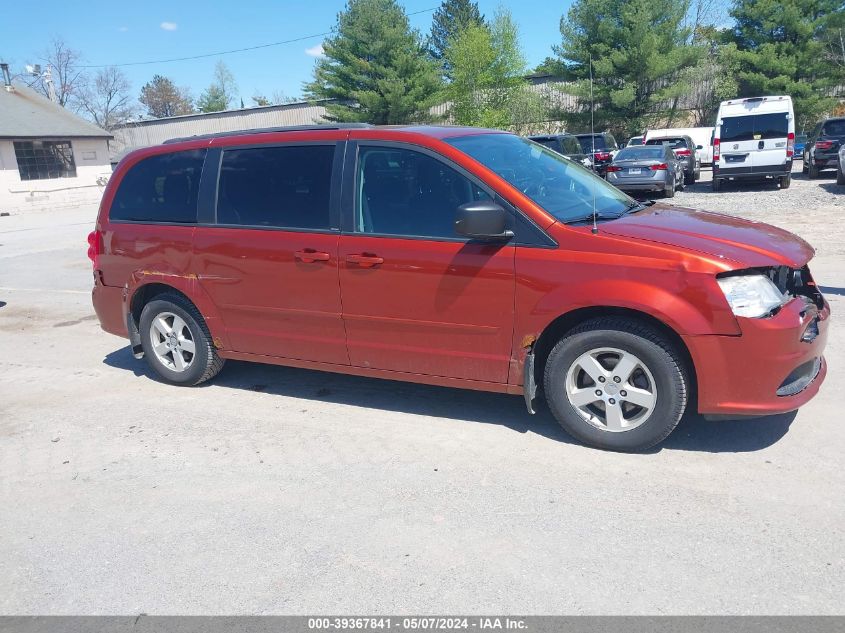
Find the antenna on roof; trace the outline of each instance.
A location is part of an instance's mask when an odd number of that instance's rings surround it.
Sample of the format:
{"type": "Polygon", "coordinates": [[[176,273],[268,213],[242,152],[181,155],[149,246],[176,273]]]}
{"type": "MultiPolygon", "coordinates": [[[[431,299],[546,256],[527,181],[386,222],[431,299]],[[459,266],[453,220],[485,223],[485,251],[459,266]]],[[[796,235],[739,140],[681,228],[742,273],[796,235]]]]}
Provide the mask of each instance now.
{"type": "MultiPolygon", "coordinates": [[[[591,131],[590,135],[592,152],[591,156],[593,163],[594,168],[595,166],[595,144],[594,121],[593,81],[592,62],[591,51],[589,54],[589,68],[590,90],[590,99],[591,131]]],[[[596,195],[594,187],[592,193],[592,234],[598,234],[596,202],[596,195]]]]}

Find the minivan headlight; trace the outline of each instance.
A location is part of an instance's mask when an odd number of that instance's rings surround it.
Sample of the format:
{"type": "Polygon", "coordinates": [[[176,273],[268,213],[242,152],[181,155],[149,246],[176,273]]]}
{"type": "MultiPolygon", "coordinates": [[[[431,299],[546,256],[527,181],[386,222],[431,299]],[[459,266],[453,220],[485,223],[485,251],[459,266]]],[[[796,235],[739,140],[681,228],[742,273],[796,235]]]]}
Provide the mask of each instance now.
{"type": "Polygon", "coordinates": [[[765,275],[757,273],[752,273],[718,278],[717,281],[727,300],[734,314],[741,317],[758,318],[768,315],[771,311],[784,303],[786,298],[778,289],[776,285],[765,275]]]}

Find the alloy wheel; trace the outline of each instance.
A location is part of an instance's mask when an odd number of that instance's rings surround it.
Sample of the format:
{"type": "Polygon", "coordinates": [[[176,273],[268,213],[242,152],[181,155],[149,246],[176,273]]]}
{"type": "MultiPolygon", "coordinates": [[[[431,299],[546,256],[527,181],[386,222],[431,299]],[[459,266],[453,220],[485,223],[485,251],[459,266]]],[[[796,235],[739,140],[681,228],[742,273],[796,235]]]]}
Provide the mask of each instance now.
{"type": "Polygon", "coordinates": [[[153,318],[149,333],[153,351],[158,361],[168,369],[177,372],[184,372],[192,365],[196,351],[196,346],[187,323],[179,316],[171,312],[162,312],[153,318]]]}

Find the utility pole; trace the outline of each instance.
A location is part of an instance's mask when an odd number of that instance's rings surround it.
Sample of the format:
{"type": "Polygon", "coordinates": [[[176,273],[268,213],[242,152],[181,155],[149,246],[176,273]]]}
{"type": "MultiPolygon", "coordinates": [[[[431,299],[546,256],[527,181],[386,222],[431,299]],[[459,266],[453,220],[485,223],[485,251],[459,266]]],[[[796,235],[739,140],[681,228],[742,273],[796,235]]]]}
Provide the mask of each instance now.
{"type": "Polygon", "coordinates": [[[49,63],[44,74],[44,81],[47,87],[49,99],[53,102],[57,102],[57,98],[54,85],[52,78],[52,71],[51,66],[49,63]]]}

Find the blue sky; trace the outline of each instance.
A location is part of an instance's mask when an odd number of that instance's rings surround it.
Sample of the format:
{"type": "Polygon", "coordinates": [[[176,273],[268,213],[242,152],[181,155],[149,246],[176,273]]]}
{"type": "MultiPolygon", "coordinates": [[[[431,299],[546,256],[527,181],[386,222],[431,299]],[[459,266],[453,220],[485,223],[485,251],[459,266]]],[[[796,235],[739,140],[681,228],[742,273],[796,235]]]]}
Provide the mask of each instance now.
{"type": "MultiPolygon", "coordinates": [[[[9,62],[16,71],[28,63],[38,63],[41,52],[53,36],[60,36],[72,47],[82,52],[87,64],[116,64],[197,55],[270,43],[328,31],[334,26],[337,14],[344,6],[344,0],[270,1],[230,1],[183,2],[149,0],[135,3],[93,1],[84,3],[48,1],[36,4],[18,1],[5,3],[2,19],[4,32],[0,44],[0,61],[9,62]]],[[[189,87],[195,97],[211,82],[216,61],[222,58],[233,72],[245,104],[251,104],[250,96],[258,92],[270,97],[276,92],[299,97],[303,81],[310,79],[314,62],[313,51],[323,38],[316,37],[308,40],[257,50],[195,60],[122,67],[131,81],[134,94],[155,74],[170,76],[178,85],[189,87]]],[[[480,0],[479,5],[484,15],[492,15],[498,6],[507,6],[520,26],[522,42],[529,64],[533,67],[550,53],[550,46],[559,41],[559,20],[571,1],[521,0],[509,3],[496,0],[480,0]]],[[[439,0],[400,0],[408,13],[439,6],[439,0]]],[[[411,16],[412,25],[424,33],[429,32],[432,12],[411,16]]]]}

